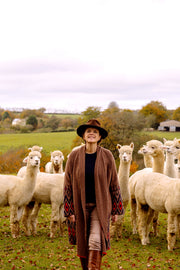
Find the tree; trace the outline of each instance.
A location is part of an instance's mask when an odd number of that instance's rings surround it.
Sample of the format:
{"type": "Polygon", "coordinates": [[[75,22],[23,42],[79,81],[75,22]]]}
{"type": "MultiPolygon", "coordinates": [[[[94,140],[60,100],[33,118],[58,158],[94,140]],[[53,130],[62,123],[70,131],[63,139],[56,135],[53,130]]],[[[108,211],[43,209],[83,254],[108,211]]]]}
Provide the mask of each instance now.
{"type": "Polygon", "coordinates": [[[56,130],[58,128],[60,121],[60,119],[55,116],[51,116],[49,120],[47,121],[46,126],[47,127],[51,128],[52,130],[56,130]]]}
{"type": "Polygon", "coordinates": [[[2,119],[3,121],[8,118],[10,119],[10,115],[8,111],[5,111],[2,116],[2,119]]]}
{"type": "Polygon", "coordinates": [[[173,117],[172,115],[173,120],[175,120],[180,121],[180,107],[178,107],[173,113],[173,117]]]}
{"type": "MultiPolygon", "coordinates": [[[[143,107],[142,108],[139,113],[145,116],[146,117],[148,117],[152,115],[155,116],[154,121],[151,126],[152,127],[156,129],[159,125],[161,121],[163,121],[167,120],[168,114],[168,112],[166,108],[161,102],[156,101],[152,101],[143,107]]],[[[151,119],[152,121],[152,118],[151,119]]]]}
{"type": "Polygon", "coordinates": [[[89,107],[84,111],[81,113],[81,115],[78,120],[78,124],[80,125],[85,123],[90,119],[94,118],[98,118],[100,115],[101,114],[100,107],[95,107],[91,106],[89,107]]]}
{"type": "Polygon", "coordinates": [[[114,101],[113,101],[109,103],[108,108],[108,109],[115,108],[113,107],[119,108],[118,104],[114,101]]]}
{"type": "Polygon", "coordinates": [[[37,128],[38,122],[38,121],[35,115],[30,115],[27,120],[26,123],[28,125],[32,125],[34,130],[37,128]]]}

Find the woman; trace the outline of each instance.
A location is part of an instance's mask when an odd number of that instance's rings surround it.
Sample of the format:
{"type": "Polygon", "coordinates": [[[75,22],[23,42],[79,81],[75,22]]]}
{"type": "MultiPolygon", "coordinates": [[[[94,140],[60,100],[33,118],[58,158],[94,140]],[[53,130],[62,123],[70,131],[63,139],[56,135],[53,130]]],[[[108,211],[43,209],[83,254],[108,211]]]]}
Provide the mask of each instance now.
{"type": "Polygon", "coordinates": [[[120,215],[124,213],[115,163],[112,153],[108,150],[99,146],[99,142],[103,139],[107,137],[108,134],[106,130],[102,128],[98,120],[94,119],[90,119],[86,124],[82,125],[77,128],[77,134],[85,140],[85,145],[71,152],[66,165],[65,173],[64,196],[64,208],[65,216],[68,217],[68,223],[69,241],[73,244],[77,244],[77,253],[81,261],[82,269],[100,269],[101,261],[102,256],[106,254],[106,250],[110,248],[110,237],[109,232],[110,218],[112,215],[112,222],[117,221],[117,215],[120,215]]]}

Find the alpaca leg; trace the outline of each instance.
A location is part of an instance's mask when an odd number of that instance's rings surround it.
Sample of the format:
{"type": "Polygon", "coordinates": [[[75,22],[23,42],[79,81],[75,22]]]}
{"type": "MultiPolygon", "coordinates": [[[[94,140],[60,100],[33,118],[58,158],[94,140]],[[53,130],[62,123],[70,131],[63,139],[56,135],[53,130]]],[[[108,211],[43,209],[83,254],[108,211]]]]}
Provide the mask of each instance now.
{"type": "Polygon", "coordinates": [[[176,233],[179,238],[180,236],[180,215],[177,215],[176,220],[176,233]]]}
{"type": "Polygon", "coordinates": [[[62,206],[64,205],[60,206],[59,211],[60,209],[59,215],[60,213],[60,223],[59,221],[60,225],[59,224],[60,231],[60,235],[63,235],[64,231],[64,225],[66,218],[65,220],[64,213],[64,206],[62,206]]]}
{"type": "Polygon", "coordinates": [[[172,251],[175,245],[176,239],[176,217],[178,217],[172,214],[168,214],[168,226],[167,233],[168,249],[170,251],[172,251]]]}
{"type": "Polygon", "coordinates": [[[147,205],[142,205],[138,203],[138,229],[141,240],[142,245],[147,245],[149,242],[149,238],[147,237],[148,227],[147,225],[148,213],[149,206],[147,205]]]}
{"type": "Polygon", "coordinates": [[[52,238],[54,237],[57,230],[57,228],[59,225],[60,216],[59,213],[59,204],[52,202],[52,212],[51,217],[50,232],[50,237],[52,238]]]}
{"type": "Polygon", "coordinates": [[[149,207],[147,215],[147,229],[146,227],[147,232],[146,230],[147,243],[150,243],[149,236],[150,228],[149,230],[152,219],[153,221],[155,211],[149,207]]]}
{"type": "Polygon", "coordinates": [[[17,238],[19,234],[19,223],[17,214],[18,210],[18,206],[16,205],[11,205],[10,208],[10,221],[11,233],[13,238],[17,238]]]}
{"type": "Polygon", "coordinates": [[[131,198],[130,202],[131,208],[130,212],[131,220],[132,227],[133,231],[133,234],[137,234],[137,209],[136,200],[135,198],[131,198]]]}
{"type": "Polygon", "coordinates": [[[30,216],[30,222],[32,230],[32,234],[35,235],[37,234],[37,230],[36,229],[37,225],[37,221],[38,215],[41,205],[41,203],[35,202],[35,204],[32,212],[30,216]]]}
{"type": "Polygon", "coordinates": [[[159,212],[155,211],[154,213],[153,222],[153,228],[154,236],[157,236],[158,234],[157,225],[158,227],[158,222],[159,212]]]}
{"type": "Polygon", "coordinates": [[[30,236],[31,235],[30,226],[30,217],[34,204],[34,202],[33,202],[29,203],[29,204],[25,206],[22,217],[22,223],[24,227],[25,233],[26,236],[30,236]]]}

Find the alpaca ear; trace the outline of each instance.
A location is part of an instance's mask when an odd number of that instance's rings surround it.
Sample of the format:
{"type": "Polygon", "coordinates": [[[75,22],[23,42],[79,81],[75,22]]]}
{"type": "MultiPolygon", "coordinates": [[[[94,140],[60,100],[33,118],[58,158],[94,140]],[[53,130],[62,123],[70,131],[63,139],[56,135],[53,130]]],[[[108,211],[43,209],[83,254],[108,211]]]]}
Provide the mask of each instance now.
{"type": "Polygon", "coordinates": [[[163,139],[163,143],[165,143],[167,141],[164,137],[163,139]]]}
{"type": "Polygon", "coordinates": [[[119,149],[121,148],[121,145],[119,144],[117,144],[116,148],[119,149]]]}
{"type": "Polygon", "coordinates": [[[134,148],[134,144],[135,143],[131,142],[130,146],[133,150],[134,148]]]}
{"type": "Polygon", "coordinates": [[[23,161],[23,163],[26,163],[27,165],[28,157],[25,157],[23,161]]]}
{"type": "Polygon", "coordinates": [[[28,148],[29,151],[33,151],[32,150],[31,146],[30,148],[28,148]]]}
{"type": "Polygon", "coordinates": [[[43,147],[40,147],[40,153],[42,151],[43,147]]]}
{"type": "Polygon", "coordinates": [[[64,156],[62,156],[62,160],[64,160],[64,156]]]}

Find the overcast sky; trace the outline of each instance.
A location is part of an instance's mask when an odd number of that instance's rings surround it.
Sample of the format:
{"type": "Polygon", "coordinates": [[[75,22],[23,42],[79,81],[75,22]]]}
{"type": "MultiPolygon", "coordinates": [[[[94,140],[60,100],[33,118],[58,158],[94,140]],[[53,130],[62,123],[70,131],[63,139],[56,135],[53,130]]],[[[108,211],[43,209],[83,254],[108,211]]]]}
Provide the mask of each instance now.
{"type": "Polygon", "coordinates": [[[27,108],[36,109],[44,107],[48,110],[64,110],[70,112],[81,112],[90,106],[99,106],[102,110],[107,108],[110,102],[115,101],[121,108],[140,109],[152,100],[162,102],[167,109],[175,109],[180,106],[180,36],[179,32],[180,22],[180,0],[61,0],[8,0],[0,1],[0,108],[27,108]]]}

